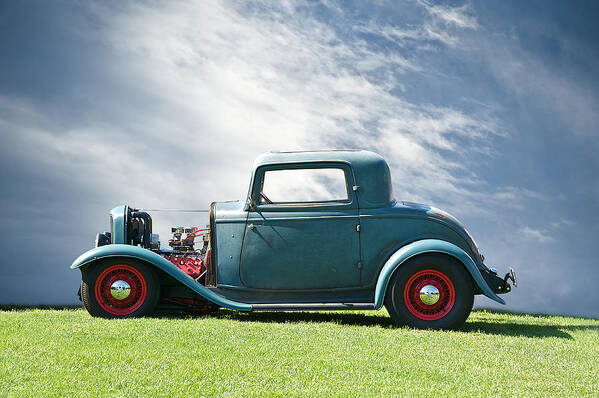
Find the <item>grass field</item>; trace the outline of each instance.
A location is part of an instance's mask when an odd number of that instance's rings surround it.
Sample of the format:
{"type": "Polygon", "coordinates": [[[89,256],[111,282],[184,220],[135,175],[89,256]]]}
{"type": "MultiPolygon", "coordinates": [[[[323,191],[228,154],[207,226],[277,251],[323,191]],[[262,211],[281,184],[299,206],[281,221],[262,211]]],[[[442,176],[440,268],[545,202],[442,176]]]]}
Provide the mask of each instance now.
{"type": "Polygon", "coordinates": [[[536,316],[474,311],[462,332],[424,331],[393,327],[384,312],[334,313],[239,313],[222,310],[211,316],[162,313],[152,318],[121,320],[94,319],[81,309],[50,310],[46,309],[0,310],[0,396],[229,396],[404,396],[599,396],[599,320],[551,316],[536,316]]]}

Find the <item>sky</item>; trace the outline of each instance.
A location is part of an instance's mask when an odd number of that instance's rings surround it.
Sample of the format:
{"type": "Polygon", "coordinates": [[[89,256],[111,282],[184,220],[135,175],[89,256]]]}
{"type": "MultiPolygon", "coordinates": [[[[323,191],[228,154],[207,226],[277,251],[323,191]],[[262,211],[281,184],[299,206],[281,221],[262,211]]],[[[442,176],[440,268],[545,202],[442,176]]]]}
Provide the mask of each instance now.
{"type": "MultiPolygon", "coordinates": [[[[254,158],[265,151],[356,148],[376,151],[390,162],[395,199],[429,204],[452,213],[468,227],[489,264],[504,273],[512,265],[519,278],[519,286],[506,296],[506,307],[479,296],[474,305],[518,311],[599,317],[599,272],[596,259],[599,231],[599,72],[599,3],[588,1],[565,2],[299,1],[181,1],[173,2],[0,1],[0,179],[0,304],[74,304],[81,273],[68,269],[74,258],[92,247],[96,232],[109,230],[108,210],[120,203],[142,208],[204,209],[213,201],[245,199],[254,158]]],[[[164,241],[171,225],[204,225],[207,221],[201,213],[156,213],[153,220],[164,241]]]]}

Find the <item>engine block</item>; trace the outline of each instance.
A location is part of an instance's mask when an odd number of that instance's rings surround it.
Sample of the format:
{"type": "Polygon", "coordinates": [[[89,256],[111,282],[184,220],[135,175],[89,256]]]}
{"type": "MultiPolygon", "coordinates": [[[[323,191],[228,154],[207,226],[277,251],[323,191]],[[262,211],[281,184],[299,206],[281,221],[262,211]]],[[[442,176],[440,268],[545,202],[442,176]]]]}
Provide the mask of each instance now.
{"type": "Polygon", "coordinates": [[[199,280],[206,272],[206,266],[204,262],[203,255],[196,253],[192,252],[190,253],[166,253],[162,254],[163,257],[171,262],[188,275],[194,279],[199,280]]]}

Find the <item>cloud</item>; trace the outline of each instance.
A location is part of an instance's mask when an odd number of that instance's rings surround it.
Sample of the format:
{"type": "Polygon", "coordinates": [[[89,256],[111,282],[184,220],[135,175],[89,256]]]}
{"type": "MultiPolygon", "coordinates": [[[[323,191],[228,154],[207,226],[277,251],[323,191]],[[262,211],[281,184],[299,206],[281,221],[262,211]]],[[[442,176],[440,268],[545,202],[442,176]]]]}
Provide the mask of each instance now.
{"type": "MultiPolygon", "coordinates": [[[[229,151],[244,148],[234,155],[247,159],[264,150],[339,147],[356,147],[374,150],[390,160],[399,181],[411,181],[410,186],[396,184],[399,193],[413,198],[430,198],[432,191],[438,196],[478,197],[471,204],[481,203],[480,190],[470,190],[466,181],[475,181],[477,177],[464,170],[463,159],[471,151],[490,151],[490,138],[503,134],[489,114],[468,115],[458,109],[407,102],[401,95],[402,76],[407,72],[418,72],[424,69],[400,49],[391,51],[377,45],[376,40],[365,41],[359,32],[341,33],[319,19],[312,9],[303,2],[285,2],[282,6],[261,4],[258,10],[210,2],[192,3],[183,2],[165,9],[144,5],[136,5],[117,15],[106,9],[98,10],[106,25],[105,36],[108,44],[116,49],[126,65],[170,106],[174,106],[178,124],[190,126],[188,132],[177,134],[186,144],[182,152],[220,152],[224,142],[229,151]],[[205,126],[200,133],[195,126],[205,126]],[[459,177],[465,171],[468,178],[459,177]]],[[[435,8],[428,6],[431,17],[423,26],[438,25],[439,18],[454,28],[474,28],[474,23],[463,15],[465,9],[435,8]]],[[[384,36],[385,32],[370,31],[384,36]]]]}
{"type": "MultiPolygon", "coordinates": [[[[292,1],[276,4],[239,5],[235,3],[182,1],[165,6],[153,3],[136,3],[117,8],[99,3],[87,6],[97,25],[91,37],[86,23],[73,24],[69,31],[77,40],[90,41],[92,51],[102,51],[106,70],[98,75],[102,89],[92,86],[93,106],[80,111],[86,117],[65,122],[60,110],[33,102],[3,98],[2,105],[12,120],[5,128],[12,131],[12,146],[26,149],[32,145],[39,148],[38,162],[57,175],[68,175],[71,183],[99,190],[104,197],[120,198],[141,207],[204,208],[213,200],[243,198],[247,189],[248,173],[254,157],[263,151],[320,148],[366,148],[382,154],[392,166],[396,195],[401,199],[434,202],[458,212],[485,211],[506,188],[480,190],[486,183],[466,166],[471,152],[492,153],[492,139],[503,134],[490,113],[468,114],[455,108],[406,101],[401,90],[406,73],[426,73],[426,67],[417,63],[419,50],[391,49],[378,45],[389,34],[385,29],[373,30],[368,41],[360,30],[340,30],[323,21],[310,3],[292,1]]],[[[409,38],[424,43],[437,39],[429,34],[432,28],[442,36],[461,28],[472,29],[476,26],[464,16],[465,9],[436,8],[428,5],[418,34],[409,38]]],[[[410,37],[410,28],[394,26],[393,35],[410,37]]],[[[87,89],[79,85],[62,95],[77,97],[87,89]]],[[[339,20],[346,18],[340,8],[331,7],[339,20]]],[[[451,44],[441,39],[439,45],[451,44]]]]}
{"type": "MultiPolygon", "coordinates": [[[[596,127],[599,123],[599,116],[596,111],[599,107],[599,100],[596,90],[586,78],[580,79],[577,69],[590,68],[598,61],[594,53],[594,48],[589,48],[583,44],[558,37],[552,37],[550,43],[571,58],[570,65],[566,62],[557,64],[546,61],[546,54],[533,51],[517,36],[496,35],[492,40],[486,40],[478,44],[480,53],[484,56],[491,72],[500,84],[507,90],[522,104],[526,103],[537,107],[546,113],[546,118],[550,120],[554,118],[568,128],[568,133],[584,138],[597,145],[596,127]],[[581,54],[588,54],[588,57],[581,57],[581,54]]],[[[546,40],[547,32],[532,29],[527,34],[536,38],[541,37],[546,40]]]]}
{"type": "MultiPolygon", "coordinates": [[[[171,206],[209,192],[228,197],[243,197],[247,183],[248,167],[240,171],[239,164],[250,165],[255,155],[268,150],[353,147],[375,150],[391,161],[398,195],[411,200],[454,197],[450,206],[463,202],[482,209],[485,200],[492,200],[494,193],[483,194],[472,185],[479,179],[463,165],[468,152],[491,152],[490,137],[500,135],[496,121],[487,114],[469,115],[455,108],[410,103],[401,96],[402,77],[407,71],[420,72],[424,68],[406,57],[409,52],[400,49],[393,51],[378,46],[376,40],[365,41],[358,31],[344,35],[322,21],[308,4],[293,1],[281,5],[261,4],[257,8],[220,2],[179,2],[165,7],[157,4],[133,3],[120,9],[96,4],[91,9],[100,22],[98,41],[109,50],[114,93],[95,99],[95,106],[85,123],[59,131],[43,129],[51,116],[31,105],[28,113],[40,112],[32,120],[43,120],[14,139],[23,145],[33,142],[45,149],[42,156],[52,167],[68,169],[85,158],[85,171],[107,182],[115,169],[128,170],[110,184],[112,188],[128,185],[127,192],[133,199],[143,198],[144,206],[171,206]],[[173,159],[198,159],[197,163],[210,169],[211,180],[200,174],[178,171],[173,159]],[[123,116],[123,107],[138,117],[123,116]],[[227,157],[237,159],[238,163],[222,162],[227,157]],[[121,84],[127,91],[119,98],[121,84]],[[190,181],[194,189],[186,195],[190,181]],[[113,145],[117,139],[127,145],[113,145]],[[213,181],[228,181],[228,184],[215,184],[213,181]],[[173,187],[165,194],[164,185],[173,187]]],[[[431,17],[422,26],[438,24],[438,19],[455,28],[472,28],[475,25],[463,16],[464,10],[426,6],[431,17]]],[[[85,29],[79,33],[83,38],[88,34],[85,29]]],[[[372,32],[383,37],[386,31],[372,32]]],[[[417,40],[427,40],[425,37],[412,37],[417,40]]]]}
{"type": "Polygon", "coordinates": [[[554,239],[546,230],[536,229],[532,228],[528,226],[524,226],[520,231],[521,236],[525,239],[535,241],[541,243],[547,243],[553,241],[554,239]]]}
{"type": "Polygon", "coordinates": [[[472,14],[470,8],[466,5],[459,7],[454,7],[434,5],[424,1],[417,2],[427,12],[424,16],[424,22],[417,25],[402,26],[387,24],[381,24],[371,20],[368,24],[355,26],[354,30],[371,34],[382,37],[401,46],[415,45],[421,50],[432,50],[436,48],[430,45],[431,43],[454,47],[463,46],[464,44],[459,37],[459,32],[465,30],[478,30],[478,26],[476,19],[472,14]]]}
{"type": "Polygon", "coordinates": [[[453,7],[438,5],[434,5],[426,1],[420,1],[430,15],[434,17],[435,22],[459,28],[476,30],[479,27],[475,17],[467,4],[457,7],[453,7]]]}

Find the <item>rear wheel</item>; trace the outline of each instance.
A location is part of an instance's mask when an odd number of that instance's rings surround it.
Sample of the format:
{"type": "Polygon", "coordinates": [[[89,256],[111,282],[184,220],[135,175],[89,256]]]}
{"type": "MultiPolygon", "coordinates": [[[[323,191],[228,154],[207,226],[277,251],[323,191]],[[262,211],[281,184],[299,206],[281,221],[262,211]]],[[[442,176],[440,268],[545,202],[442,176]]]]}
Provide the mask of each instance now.
{"type": "Polygon", "coordinates": [[[396,324],[420,328],[445,329],[457,329],[463,325],[471,312],[474,298],[473,284],[470,276],[464,266],[452,258],[441,254],[429,254],[415,257],[399,267],[392,277],[388,287],[385,302],[385,306],[396,324]]]}
{"type": "Polygon", "coordinates": [[[159,298],[160,286],[156,273],[144,263],[132,260],[115,259],[101,262],[94,265],[84,272],[81,285],[81,296],[85,307],[91,315],[108,318],[118,318],[143,316],[153,311],[159,298]]]}

